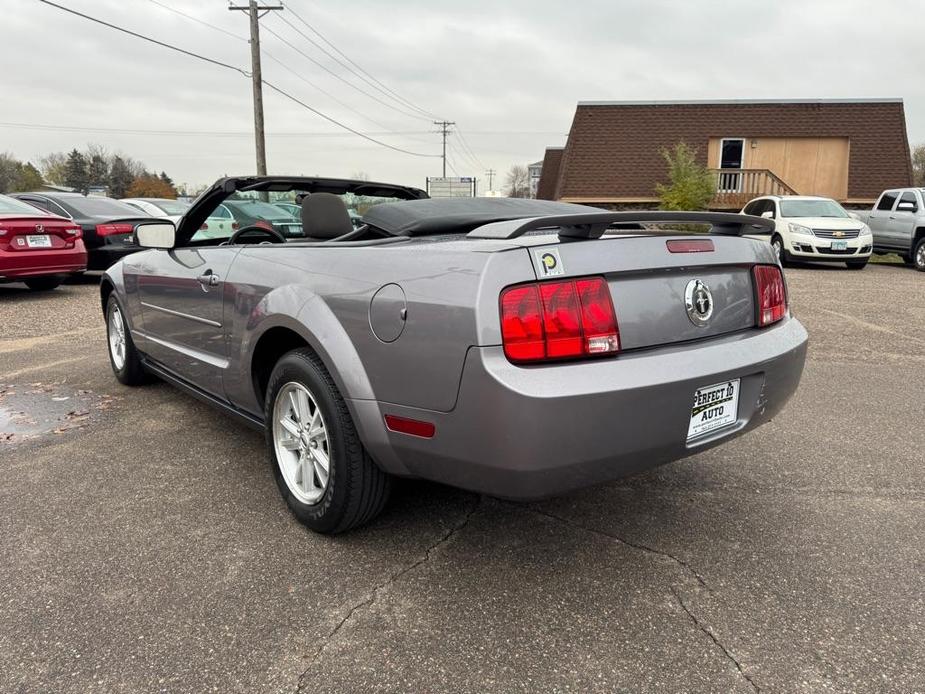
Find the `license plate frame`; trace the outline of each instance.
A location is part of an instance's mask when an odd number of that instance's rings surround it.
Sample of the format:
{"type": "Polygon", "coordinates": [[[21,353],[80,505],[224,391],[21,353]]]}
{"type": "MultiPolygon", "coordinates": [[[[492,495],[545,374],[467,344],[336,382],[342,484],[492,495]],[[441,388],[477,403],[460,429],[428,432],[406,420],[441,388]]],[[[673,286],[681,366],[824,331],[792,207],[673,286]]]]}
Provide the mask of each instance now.
{"type": "Polygon", "coordinates": [[[716,432],[734,425],[738,419],[738,410],[741,387],[741,379],[737,378],[706,386],[697,389],[694,394],[689,423],[687,438],[688,442],[716,432]]]}
{"type": "Polygon", "coordinates": [[[847,245],[847,241],[841,240],[833,240],[831,242],[830,249],[834,251],[842,251],[847,250],[848,246],[847,245]]]}
{"type": "Polygon", "coordinates": [[[49,236],[41,235],[26,235],[26,244],[28,248],[53,248],[52,240],[49,236]]]}

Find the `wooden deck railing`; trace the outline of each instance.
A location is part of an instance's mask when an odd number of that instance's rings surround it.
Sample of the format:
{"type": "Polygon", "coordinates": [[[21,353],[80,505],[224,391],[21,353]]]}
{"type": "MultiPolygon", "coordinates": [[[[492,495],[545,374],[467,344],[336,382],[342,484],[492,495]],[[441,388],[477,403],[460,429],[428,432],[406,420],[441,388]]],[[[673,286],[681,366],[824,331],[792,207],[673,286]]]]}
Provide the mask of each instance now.
{"type": "Polygon", "coordinates": [[[739,209],[753,198],[765,195],[793,195],[798,193],[771,171],[766,169],[712,169],[716,183],[716,193],[710,207],[718,208],[739,209]]]}

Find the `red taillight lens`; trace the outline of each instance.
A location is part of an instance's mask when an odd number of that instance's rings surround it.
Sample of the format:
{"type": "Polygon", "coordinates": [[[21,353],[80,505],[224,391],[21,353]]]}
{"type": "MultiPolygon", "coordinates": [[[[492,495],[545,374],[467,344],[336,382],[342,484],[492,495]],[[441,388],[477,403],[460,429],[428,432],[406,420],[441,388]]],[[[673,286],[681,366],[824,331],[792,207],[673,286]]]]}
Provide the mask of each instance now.
{"type": "Polygon", "coordinates": [[[758,265],[753,268],[757,298],[757,321],[759,328],[775,323],[783,318],[787,310],[787,298],[782,274],[779,267],[768,265],[758,265]]]}
{"type": "Polygon", "coordinates": [[[199,229],[199,230],[203,231],[208,230],[208,225],[207,223],[203,223],[199,229]]]}
{"type": "Polygon", "coordinates": [[[240,227],[240,225],[236,222],[232,222],[231,227],[232,230],[235,231],[239,229],[240,227]]]}
{"type": "Polygon", "coordinates": [[[98,224],[96,227],[96,232],[98,236],[108,236],[122,234],[131,234],[134,230],[134,225],[127,223],[111,223],[109,224],[98,224]]]}
{"type": "Polygon", "coordinates": [[[269,230],[273,230],[272,224],[264,220],[259,220],[254,222],[253,226],[269,230]]]}
{"type": "Polygon", "coordinates": [[[78,239],[82,237],[82,231],[81,227],[77,226],[67,227],[64,230],[68,236],[72,237],[74,240],[78,239]]]}
{"type": "Polygon", "coordinates": [[[539,291],[536,285],[526,285],[505,290],[501,297],[501,319],[503,340],[505,353],[511,361],[530,361],[545,358],[545,337],[539,291]]]}
{"type": "Polygon", "coordinates": [[[529,362],[616,353],[619,349],[619,335],[608,283],[601,277],[576,280],[545,282],[513,287],[503,291],[501,297],[501,328],[505,354],[511,362],[529,362]]]}

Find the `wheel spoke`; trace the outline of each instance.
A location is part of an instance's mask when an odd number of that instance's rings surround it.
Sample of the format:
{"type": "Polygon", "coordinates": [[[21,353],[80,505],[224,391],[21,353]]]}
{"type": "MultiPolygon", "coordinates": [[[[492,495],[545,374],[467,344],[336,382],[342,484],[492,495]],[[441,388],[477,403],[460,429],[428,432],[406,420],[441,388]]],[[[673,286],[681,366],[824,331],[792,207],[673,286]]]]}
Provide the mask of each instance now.
{"type": "Polygon", "coordinates": [[[296,398],[299,410],[299,421],[302,425],[308,423],[311,419],[311,409],[308,395],[305,391],[300,389],[296,393],[296,398]]]}
{"type": "Polygon", "coordinates": [[[302,489],[307,493],[313,492],[316,488],[314,476],[314,470],[311,455],[303,454],[300,459],[300,480],[302,489]]]}
{"type": "Polygon", "coordinates": [[[314,469],[319,481],[321,489],[327,487],[328,476],[329,472],[326,466],[321,464],[319,458],[316,454],[314,457],[314,469]]]}
{"type": "Polygon", "coordinates": [[[297,397],[297,392],[293,390],[288,392],[289,403],[293,417],[296,421],[300,423],[302,422],[297,397]]]}
{"type": "Polygon", "coordinates": [[[300,429],[298,424],[287,416],[280,419],[280,423],[289,435],[295,439],[297,444],[300,434],[300,429]]]}
{"type": "Polygon", "coordinates": [[[279,444],[285,449],[291,451],[298,451],[300,446],[300,441],[298,437],[292,437],[290,438],[282,439],[279,444]]]}

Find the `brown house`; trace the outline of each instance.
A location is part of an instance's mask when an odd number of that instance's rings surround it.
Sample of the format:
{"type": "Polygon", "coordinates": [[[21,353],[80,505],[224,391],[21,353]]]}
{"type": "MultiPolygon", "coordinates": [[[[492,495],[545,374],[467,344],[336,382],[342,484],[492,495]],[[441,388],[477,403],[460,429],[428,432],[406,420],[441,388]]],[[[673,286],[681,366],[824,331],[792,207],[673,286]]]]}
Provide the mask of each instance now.
{"type": "Polygon", "coordinates": [[[766,194],[823,195],[850,205],[871,205],[884,188],[911,186],[912,172],[902,99],[860,99],[848,100],[637,102],[579,102],[565,148],[547,149],[538,190],[539,198],[616,207],[650,206],[657,203],[655,184],[667,181],[667,167],[660,151],[683,141],[695,148],[702,163],[714,172],[718,192],[711,206],[717,209],[739,209],[749,198],[766,194]]]}

